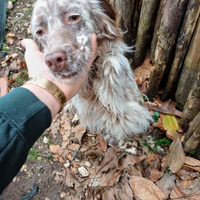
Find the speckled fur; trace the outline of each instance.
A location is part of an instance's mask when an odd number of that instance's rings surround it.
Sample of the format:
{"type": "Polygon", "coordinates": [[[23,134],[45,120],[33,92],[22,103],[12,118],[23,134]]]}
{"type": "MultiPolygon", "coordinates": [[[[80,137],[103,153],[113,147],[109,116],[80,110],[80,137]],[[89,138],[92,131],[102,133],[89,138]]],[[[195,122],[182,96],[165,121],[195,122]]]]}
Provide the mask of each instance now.
{"type": "Polygon", "coordinates": [[[40,17],[38,16],[42,5],[47,13],[43,18],[46,22],[46,35],[41,38],[34,35],[36,39],[43,46],[45,55],[49,53],[62,49],[68,55],[67,65],[70,70],[78,72],[76,76],[66,80],[63,75],[67,72],[63,71],[54,73],[50,70],[48,71],[55,76],[69,82],[72,82],[81,75],[90,55],[90,37],[93,32],[97,34],[98,48],[98,55],[92,66],[83,86],[75,97],[71,101],[77,111],[82,124],[94,133],[101,133],[109,144],[116,147],[124,149],[129,152],[135,154],[137,153],[137,145],[134,139],[134,134],[141,134],[146,133],[149,129],[149,122],[152,118],[145,106],[140,92],[135,81],[128,61],[124,54],[127,52],[131,52],[131,48],[127,47],[122,38],[123,34],[121,30],[115,24],[116,15],[115,11],[109,3],[105,0],[57,0],[38,0],[33,15],[32,21],[33,33],[37,30],[36,23],[40,17]],[[59,11],[62,4],[66,10],[73,9],[80,13],[81,17],[81,22],[79,25],[72,27],[66,23],[63,19],[56,19],[62,16],[57,12],[65,13],[65,11],[59,11]]]}

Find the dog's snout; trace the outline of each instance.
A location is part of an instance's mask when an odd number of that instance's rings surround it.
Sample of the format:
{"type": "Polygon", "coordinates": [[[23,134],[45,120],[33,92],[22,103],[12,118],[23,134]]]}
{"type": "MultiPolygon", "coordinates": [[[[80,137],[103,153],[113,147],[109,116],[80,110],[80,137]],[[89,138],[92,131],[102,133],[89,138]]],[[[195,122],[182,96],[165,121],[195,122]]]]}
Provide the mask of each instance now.
{"type": "Polygon", "coordinates": [[[46,55],[45,58],[45,62],[49,68],[50,67],[52,70],[53,71],[58,71],[62,69],[66,66],[66,55],[64,53],[60,52],[54,52],[54,53],[46,55]]]}

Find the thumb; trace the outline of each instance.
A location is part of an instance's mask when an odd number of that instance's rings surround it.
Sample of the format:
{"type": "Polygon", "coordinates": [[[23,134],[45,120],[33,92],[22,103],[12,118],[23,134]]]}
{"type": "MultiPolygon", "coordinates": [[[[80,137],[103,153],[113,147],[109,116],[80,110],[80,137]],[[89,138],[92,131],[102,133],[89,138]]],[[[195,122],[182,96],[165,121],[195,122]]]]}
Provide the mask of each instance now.
{"type": "Polygon", "coordinates": [[[26,52],[32,51],[30,52],[36,51],[40,51],[40,50],[38,46],[35,41],[34,41],[31,39],[23,39],[21,42],[22,46],[26,49],[26,52]]]}

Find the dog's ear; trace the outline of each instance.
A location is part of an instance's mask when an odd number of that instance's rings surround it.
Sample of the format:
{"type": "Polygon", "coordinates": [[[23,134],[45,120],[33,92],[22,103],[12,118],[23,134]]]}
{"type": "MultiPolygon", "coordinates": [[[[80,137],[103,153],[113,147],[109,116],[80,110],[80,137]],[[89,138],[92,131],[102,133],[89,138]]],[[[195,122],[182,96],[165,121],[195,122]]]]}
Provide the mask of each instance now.
{"type": "MultiPolygon", "coordinates": [[[[93,4],[92,6],[92,10],[94,17],[95,22],[98,27],[104,38],[112,40],[123,40],[122,37],[123,37],[123,33],[116,23],[117,13],[116,11],[110,3],[106,0],[98,0],[98,6],[97,4],[93,4]]],[[[100,37],[99,39],[101,39],[100,37]]]]}

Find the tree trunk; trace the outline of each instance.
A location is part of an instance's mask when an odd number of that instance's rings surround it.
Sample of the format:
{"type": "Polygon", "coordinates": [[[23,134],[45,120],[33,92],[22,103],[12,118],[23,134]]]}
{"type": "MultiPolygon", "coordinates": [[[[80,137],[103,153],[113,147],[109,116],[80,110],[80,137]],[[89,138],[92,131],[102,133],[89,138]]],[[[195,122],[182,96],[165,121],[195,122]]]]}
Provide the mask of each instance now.
{"type": "Polygon", "coordinates": [[[132,37],[133,23],[134,5],[135,0],[109,0],[109,1],[115,8],[119,16],[118,17],[117,23],[120,28],[125,32],[124,37],[123,37],[125,42],[130,46],[132,45],[132,37]]]}
{"type": "Polygon", "coordinates": [[[154,21],[155,23],[155,18],[159,4],[160,1],[156,0],[150,0],[152,1],[147,0],[143,0],[142,5],[140,16],[139,24],[138,29],[136,43],[136,50],[134,56],[134,68],[135,68],[141,65],[146,57],[146,55],[148,48],[149,47],[153,31],[154,21]]]}
{"type": "Polygon", "coordinates": [[[181,121],[182,128],[186,131],[188,130],[189,126],[189,124],[197,114],[200,110],[200,73],[199,73],[197,78],[190,92],[189,96],[185,105],[181,121]]]}
{"type": "Polygon", "coordinates": [[[160,25],[164,10],[167,0],[161,0],[158,11],[155,24],[154,29],[153,38],[151,43],[150,58],[152,64],[156,63],[155,62],[155,50],[157,45],[158,39],[158,33],[160,25]]]}
{"type": "Polygon", "coordinates": [[[200,115],[200,111],[195,117],[191,123],[190,124],[189,130],[187,132],[183,143],[184,151],[187,153],[192,153],[194,149],[195,149],[199,146],[200,142],[200,121],[199,123],[200,115]]]}
{"type": "Polygon", "coordinates": [[[189,47],[184,63],[184,64],[180,79],[179,78],[178,87],[176,92],[176,96],[177,108],[179,109],[183,109],[191,89],[193,85],[200,70],[200,16],[199,16],[196,27],[195,28],[194,34],[189,47]]]}
{"type": "Polygon", "coordinates": [[[187,2],[187,0],[168,0],[166,4],[159,31],[158,42],[156,47],[155,56],[155,65],[153,70],[151,73],[149,82],[149,86],[147,90],[147,94],[150,98],[153,95],[157,94],[159,86],[161,80],[168,61],[173,47],[175,43],[175,40],[177,36],[179,28],[181,24],[183,14],[184,14],[187,2]]]}
{"type": "Polygon", "coordinates": [[[196,23],[197,22],[200,10],[200,1],[196,0],[189,0],[186,12],[179,36],[178,41],[176,47],[176,52],[172,67],[170,73],[168,77],[168,82],[167,82],[165,90],[162,96],[161,95],[161,100],[166,101],[169,97],[170,91],[171,93],[172,88],[177,81],[179,76],[180,72],[186,53],[188,49],[189,43],[191,39],[196,23]]]}
{"type": "Polygon", "coordinates": [[[133,34],[132,40],[132,44],[135,45],[136,41],[137,33],[139,22],[141,8],[142,4],[142,0],[135,0],[134,16],[133,19],[133,25],[132,36],[133,34]]]}

